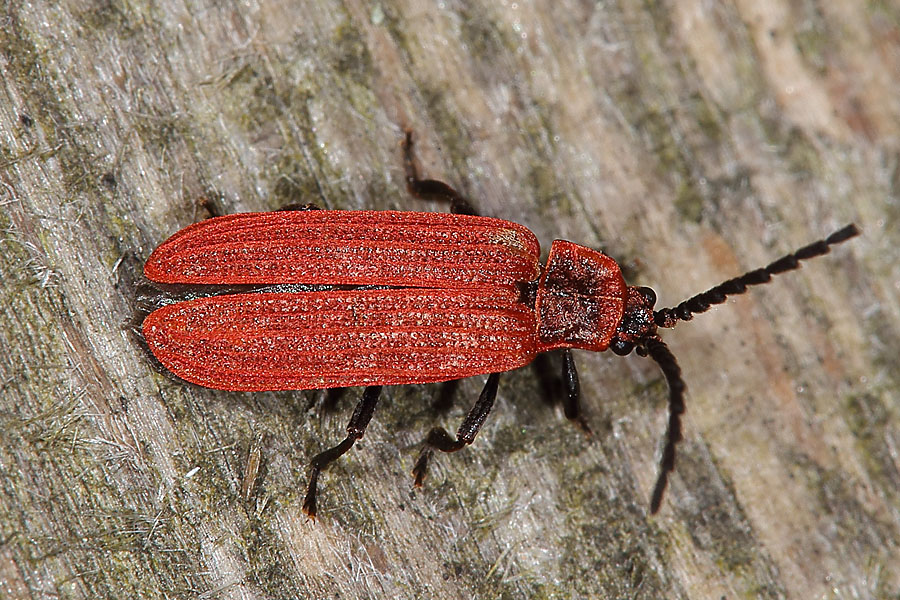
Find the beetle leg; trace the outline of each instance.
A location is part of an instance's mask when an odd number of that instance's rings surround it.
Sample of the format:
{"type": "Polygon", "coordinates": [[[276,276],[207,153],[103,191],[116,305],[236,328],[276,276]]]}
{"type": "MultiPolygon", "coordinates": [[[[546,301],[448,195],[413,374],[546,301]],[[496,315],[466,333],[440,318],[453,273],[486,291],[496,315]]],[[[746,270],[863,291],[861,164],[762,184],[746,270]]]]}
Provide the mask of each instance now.
{"type": "Polygon", "coordinates": [[[309,485],[302,509],[310,518],[315,518],[317,510],[316,501],[317,480],[321,471],[351,448],[357,440],[362,438],[366,428],[372,417],[383,386],[367,386],[355,409],[347,427],[347,437],[338,445],[322,452],[314,457],[311,462],[311,472],[309,485]]]}
{"type": "Polygon", "coordinates": [[[462,379],[456,379],[441,383],[435,399],[432,404],[432,408],[435,413],[445,413],[452,407],[453,401],[456,396],[459,385],[462,379]]]}
{"type": "Polygon", "coordinates": [[[431,430],[425,440],[425,446],[416,463],[412,472],[415,478],[414,485],[420,487],[427,473],[427,465],[435,449],[445,452],[455,452],[472,443],[490,411],[496,397],[500,373],[494,373],[489,375],[488,379],[478,399],[460,426],[454,440],[442,427],[436,427],[431,430]]]}
{"type": "Polygon", "coordinates": [[[424,200],[449,202],[451,213],[455,214],[476,215],[478,214],[469,202],[450,186],[440,181],[428,179],[420,179],[415,162],[411,129],[407,131],[403,144],[405,175],[408,192],[415,197],[424,200]]]}
{"type": "Polygon", "coordinates": [[[275,210],[275,212],[288,211],[300,211],[317,210],[321,210],[321,207],[313,203],[289,203],[275,210]]]}
{"type": "Polygon", "coordinates": [[[566,390],[566,395],[563,403],[564,413],[567,418],[573,422],[587,434],[591,434],[591,431],[580,412],[580,384],[576,366],[573,358],[571,349],[567,348],[562,350],[563,368],[563,380],[566,390]]]}

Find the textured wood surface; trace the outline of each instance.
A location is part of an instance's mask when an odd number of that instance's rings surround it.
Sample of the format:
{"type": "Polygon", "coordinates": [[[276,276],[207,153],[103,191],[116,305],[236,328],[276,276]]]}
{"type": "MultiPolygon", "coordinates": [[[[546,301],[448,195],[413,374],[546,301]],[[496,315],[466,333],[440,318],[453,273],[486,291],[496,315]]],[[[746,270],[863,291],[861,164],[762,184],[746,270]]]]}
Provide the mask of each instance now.
{"type": "Polygon", "coordinates": [[[900,174],[900,9],[895,2],[790,1],[546,2],[179,1],[5,1],[0,13],[0,598],[897,598],[900,594],[900,301],[900,174]],[[664,307],[855,220],[865,234],[798,271],[666,333],[689,387],[686,433],[673,483],[659,516],[646,515],[665,419],[663,380],[646,358],[578,353],[589,439],[568,423],[528,367],[502,378],[496,410],[471,448],[436,460],[425,488],[413,491],[409,474],[423,434],[436,423],[455,429],[483,382],[463,381],[447,410],[434,409],[440,386],[390,388],[362,443],[321,478],[320,520],[311,523],[300,512],[310,456],[342,438],[358,389],[325,410],[322,393],[224,393],[178,383],[155,371],[131,332],[140,265],[158,242],[209,213],[273,209],[289,202],[314,202],[329,208],[422,209],[404,191],[399,143],[407,126],[416,132],[423,171],[460,187],[485,214],[514,220],[533,229],[545,249],[556,236],[606,250],[620,261],[630,283],[654,286],[664,307]],[[247,463],[259,465],[256,479],[245,482],[247,463]]]}

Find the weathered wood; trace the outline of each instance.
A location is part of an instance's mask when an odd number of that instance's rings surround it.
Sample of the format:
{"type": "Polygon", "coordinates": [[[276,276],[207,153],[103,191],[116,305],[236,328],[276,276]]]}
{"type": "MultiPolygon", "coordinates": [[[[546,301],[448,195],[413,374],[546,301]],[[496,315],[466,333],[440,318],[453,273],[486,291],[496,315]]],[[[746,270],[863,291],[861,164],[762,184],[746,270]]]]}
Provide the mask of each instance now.
{"type": "Polygon", "coordinates": [[[900,134],[900,11],[894,3],[760,1],[639,3],[529,2],[186,2],[6,1],[0,15],[0,533],[0,596],[14,598],[523,598],[897,598],[900,594],[900,434],[900,347],[898,165],[900,134]],[[436,422],[455,429],[483,382],[464,381],[446,413],[432,409],[440,387],[389,388],[363,441],[322,477],[318,523],[300,514],[309,457],[340,439],[358,390],[339,401],[337,410],[307,409],[323,393],[221,393],[175,382],[154,371],[129,329],[142,260],[169,234],[207,214],[203,201],[221,212],[274,209],[288,202],[314,202],[330,208],[422,208],[404,192],[399,143],[406,126],[416,131],[423,171],[461,187],[484,213],[517,221],[533,229],[546,249],[554,235],[603,249],[621,261],[630,282],[654,286],[664,307],[855,220],[865,235],[801,269],[666,334],[689,386],[686,432],[672,486],[658,517],[646,515],[664,424],[664,383],[647,359],[577,353],[590,439],[566,421],[527,368],[503,377],[494,413],[470,449],[436,459],[424,489],[412,491],[410,472],[423,434],[436,422]],[[242,481],[250,457],[260,461],[255,486],[242,481]]]}

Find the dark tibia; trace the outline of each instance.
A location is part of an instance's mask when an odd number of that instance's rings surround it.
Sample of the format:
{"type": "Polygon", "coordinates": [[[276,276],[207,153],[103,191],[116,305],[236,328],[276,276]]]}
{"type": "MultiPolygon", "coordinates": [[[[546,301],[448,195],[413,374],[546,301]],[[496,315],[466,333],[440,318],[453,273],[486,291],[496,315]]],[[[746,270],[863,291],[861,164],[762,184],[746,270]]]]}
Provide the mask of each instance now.
{"type": "Polygon", "coordinates": [[[438,392],[432,405],[433,410],[437,413],[445,413],[451,408],[457,392],[459,385],[462,380],[458,379],[444,382],[439,385],[438,392]]]}
{"type": "Polygon", "coordinates": [[[320,472],[349,450],[357,440],[362,438],[366,428],[372,417],[383,386],[367,386],[347,426],[347,436],[340,444],[317,455],[311,460],[311,472],[309,485],[302,509],[310,518],[315,518],[317,510],[316,501],[317,482],[320,472]]]}
{"type": "Polygon", "coordinates": [[[426,179],[420,179],[416,165],[413,147],[412,131],[407,131],[403,145],[405,174],[408,192],[416,198],[431,201],[440,201],[449,203],[451,212],[455,214],[478,215],[470,203],[451,187],[445,183],[436,180],[426,179]]]}
{"type": "Polygon", "coordinates": [[[854,224],[850,224],[823,239],[808,245],[771,263],[765,267],[751,271],[740,276],[729,280],[689,299],[672,308],[665,308],[654,312],[654,320],[658,327],[672,327],[679,321],[691,320],[694,313],[706,312],[712,305],[723,303],[729,296],[745,293],[749,286],[764,284],[771,280],[771,276],[799,268],[800,261],[823,255],[829,252],[831,246],[841,243],[859,234],[859,230],[854,224]]]}
{"type": "Polygon", "coordinates": [[[562,376],[566,392],[563,405],[565,416],[579,426],[585,433],[590,434],[591,432],[580,412],[580,384],[576,366],[573,358],[571,349],[565,348],[562,352],[563,365],[562,372],[562,376]]]}
{"type": "Polygon", "coordinates": [[[681,370],[674,356],[663,341],[656,339],[650,339],[646,344],[647,353],[660,367],[668,384],[669,392],[669,418],[662,457],[660,462],[658,478],[651,496],[650,513],[654,514],[659,510],[664,493],[668,483],[669,474],[674,470],[677,444],[683,439],[681,421],[681,417],[685,410],[684,395],[686,387],[681,377],[681,370]]]}
{"type": "Polygon", "coordinates": [[[433,428],[426,437],[425,446],[416,463],[412,472],[415,478],[414,485],[417,487],[421,486],[427,473],[428,463],[435,449],[444,452],[455,452],[472,443],[490,411],[496,397],[500,373],[495,373],[490,375],[477,401],[467,415],[457,432],[455,439],[448,434],[445,429],[438,427],[433,428]]]}

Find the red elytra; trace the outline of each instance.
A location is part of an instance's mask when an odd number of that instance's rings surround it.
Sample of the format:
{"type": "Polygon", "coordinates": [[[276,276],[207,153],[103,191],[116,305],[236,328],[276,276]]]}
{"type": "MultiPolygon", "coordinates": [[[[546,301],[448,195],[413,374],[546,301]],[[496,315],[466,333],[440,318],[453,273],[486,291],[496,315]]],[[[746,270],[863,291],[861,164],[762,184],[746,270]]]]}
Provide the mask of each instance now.
{"type": "Polygon", "coordinates": [[[514,369],[530,363],[536,354],[561,347],[605,351],[624,314],[627,292],[618,264],[603,253],[565,241],[554,241],[544,273],[540,270],[538,241],[530,231],[514,223],[485,217],[436,213],[312,210],[232,215],[210,219],[185,228],[154,250],[145,266],[145,276],[160,283],[209,284],[319,284],[357,286],[395,286],[391,288],[242,294],[207,297],[169,305],[148,315],[142,329],[150,349],[166,368],[187,381],[218,389],[250,391],[324,388],[437,382],[514,369]],[[524,286],[539,280],[532,307],[523,301],[524,286]]]}
{"type": "MultiPolygon", "coordinates": [[[[538,353],[556,350],[562,353],[565,415],[587,428],[579,414],[579,384],[571,348],[650,356],[660,367],[669,387],[669,418],[659,472],[649,508],[658,511],[680,439],[685,386],[676,360],[656,331],[672,327],[778,274],[798,268],[801,261],[830,252],[830,247],[860,234],[852,224],[767,265],[726,281],[671,308],[654,310],[656,295],[650,288],[626,286],[617,263],[602,252],[562,240],[553,241],[545,268],[540,267],[538,241],[528,229],[508,221],[465,214],[401,212],[293,210],[223,216],[194,224],[173,235],[153,252],[144,267],[146,277],[161,284],[265,286],[245,292],[214,295],[165,305],[146,316],[141,330],[151,351],[166,368],[186,381],[224,390],[256,391],[367,386],[348,424],[346,440],[312,458],[311,478],[303,508],[312,518],[316,515],[316,486],[320,472],[360,440],[372,416],[383,385],[446,381],[490,373],[481,395],[454,436],[437,426],[429,434],[414,470],[416,486],[422,483],[432,451],[456,452],[473,441],[490,410],[497,392],[499,373],[529,364],[538,353]]],[[[412,156],[411,135],[404,145],[407,186],[418,197],[448,201],[456,213],[472,212],[471,206],[445,183],[419,179],[412,156]]]]}

